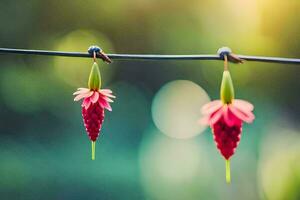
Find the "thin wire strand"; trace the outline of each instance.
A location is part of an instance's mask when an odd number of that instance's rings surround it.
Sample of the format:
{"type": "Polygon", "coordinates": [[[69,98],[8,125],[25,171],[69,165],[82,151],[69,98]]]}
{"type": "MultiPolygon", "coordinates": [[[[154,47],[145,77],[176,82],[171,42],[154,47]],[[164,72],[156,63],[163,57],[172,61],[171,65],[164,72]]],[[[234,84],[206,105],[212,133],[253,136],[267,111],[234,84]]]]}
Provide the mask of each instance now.
{"type": "MultiPolygon", "coordinates": [[[[110,59],[115,60],[222,60],[219,55],[206,54],[194,55],[167,55],[145,54],[106,54],[110,59]]],[[[25,55],[27,54],[36,55],[59,56],[70,57],[74,57],[93,58],[93,55],[89,54],[90,53],[78,52],[52,51],[42,50],[17,49],[7,48],[0,48],[0,54],[21,54],[25,55]]],[[[275,63],[296,64],[300,64],[300,59],[294,58],[270,57],[260,56],[238,55],[236,55],[240,58],[244,60],[250,61],[265,62],[275,63]]],[[[97,58],[101,58],[100,55],[97,54],[97,58]]]]}

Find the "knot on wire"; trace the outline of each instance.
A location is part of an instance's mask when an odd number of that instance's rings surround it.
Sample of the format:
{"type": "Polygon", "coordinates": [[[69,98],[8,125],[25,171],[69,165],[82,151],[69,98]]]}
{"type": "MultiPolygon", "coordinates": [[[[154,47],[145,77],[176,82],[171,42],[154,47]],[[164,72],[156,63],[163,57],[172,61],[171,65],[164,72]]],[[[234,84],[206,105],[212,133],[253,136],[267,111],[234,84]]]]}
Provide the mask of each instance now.
{"type": "Polygon", "coordinates": [[[93,55],[94,51],[95,53],[99,53],[103,50],[98,46],[94,45],[92,47],[91,45],[88,49],[88,53],[91,55],[93,55]]]}
{"type": "Polygon", "coordinates": [[[225,55],[228,59],[228,61],[235,63],[243,63],[243,60],[236,55],[232,53],[232,50],[228,47],[222,47],[218,49],[217,53],[222,60],[225,60],[225,55]]]}
{"type": "Polygon", "coordinates": [[[94,62],[96,62],[96,58],[99,57],[105,62],[107,63],[111,63],[112,62],[110,58],[106,55],[100,47],[95,45],[93,45],[88,48],[88,53],[94,58],[94,62]]]}

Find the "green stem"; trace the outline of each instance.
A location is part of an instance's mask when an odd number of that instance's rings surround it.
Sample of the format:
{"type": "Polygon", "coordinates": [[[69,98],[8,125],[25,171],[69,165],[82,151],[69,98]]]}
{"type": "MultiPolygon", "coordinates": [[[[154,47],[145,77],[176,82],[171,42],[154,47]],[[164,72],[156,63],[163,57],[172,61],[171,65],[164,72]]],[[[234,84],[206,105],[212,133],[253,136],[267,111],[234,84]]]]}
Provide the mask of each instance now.
{"type": "Polygon", "coordinates": [[[91,145],[92,143],[92,160],[95,160],[95,141],[92,141],[91,145]]]}
{"type": "Polygon", "coordinates": [[[226,183],[230,184],[229,183],[231,182],[230,167],[230,160],[225,160],[226,168],[226,183]]]}

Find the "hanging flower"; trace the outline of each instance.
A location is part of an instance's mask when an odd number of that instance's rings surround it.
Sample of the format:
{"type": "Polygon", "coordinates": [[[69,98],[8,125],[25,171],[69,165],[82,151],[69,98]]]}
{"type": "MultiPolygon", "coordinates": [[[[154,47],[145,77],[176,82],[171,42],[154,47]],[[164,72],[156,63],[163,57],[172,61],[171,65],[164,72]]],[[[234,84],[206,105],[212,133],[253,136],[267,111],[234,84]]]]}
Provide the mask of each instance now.
{"type": "Polygon", "coordinates": [[[105,115],[104,110],[106,109],[110,111],[112,110],[110,103],[114,101],[110,98],[115,98],[111,90],[107,89],[100,89],[101,85],[101,78],[99,69],[98,64],[94,62],[89,78],[88,84],[89,88],[78,88],[78,91],[74,92],[75,97],[73,101],[78,101],[83,99],[82,105],[82,114],[83,120],[87,133],[89,137],[92,142],[92,159],[95,160],[95,143],[100,133],[101,128],[105,115]]]}
{"type": "Polygon", "coordinates": [[[208,125],[211,127],[216,145],[219,150],[221,154],[226,160],[226,180],[229,184],[230,180],[230,157],[234,154],[240,140],[241,136],[243,122],[252,123],[255,117],[252,112],[254,108],[252,104],[246,101],[238,99],[234,99],[234,89],[231,77],[229,72],[227,68],[227,59],[225,56],[225,69],[223,75],[220,94],[222,100],[215,100],[206,104],[202,107],[201,111],[204,116],[200,121],[203,125],[208,125]]]}

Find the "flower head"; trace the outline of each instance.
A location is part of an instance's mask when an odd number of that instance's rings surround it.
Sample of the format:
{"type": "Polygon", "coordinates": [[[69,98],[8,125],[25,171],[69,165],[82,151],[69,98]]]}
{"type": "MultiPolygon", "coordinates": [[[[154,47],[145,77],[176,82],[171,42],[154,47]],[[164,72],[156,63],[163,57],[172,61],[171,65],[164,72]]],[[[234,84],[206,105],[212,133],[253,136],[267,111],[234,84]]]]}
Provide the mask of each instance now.
{"type": "Polygon", "coordinates": [[[97,63],[94,62],[89,78],[88,84],[89,88],[80,88],[72,94],[75,95],[74,101],[78,101],[83,99],[82,105],[82,114],[83,120],[87,133],[89,137],[92,142],[92,159],[95,160],[95,142],[99,136],[100,132],[104,119],[105,114],[104,111],[106,109],[112,111],[110,104],[113,100],[111,99],[115,97],[110,89],[100,89],[101,84],[101,80],[100,71],[97,63]]]}
{"type": "Polygon", "coordinates": [[[233,102],[229,104],[225,104],[220,100],[216,100],[211,102],[207,104],[202,107],[202,113],[205,115],[200,121],[202,124],[209,125],[212,129],[214,135],[214,139],[219,150],[222,156],[227,160],[229,160],[231,156],[235,153],[235,150],[240,140],[242,129],[242,123],[245,122],[250,123],[254,120],[254,116],[252,112],[253,108],[253,105],[246,101],[237,99],[232,101],[233,102]]]}
{"type": "Polygon", "coordinates": [[[219,150],[221,154],[226,160],[226,181],[230,183],[230,165],[229,158],[234,154],[240,140],[241,135],[242,131],[242,126],[243,122],[252,123],[255,117],[252,112],[254,108],[252,104],[246,101],[238,99],[234,99],[234,90],[232,80],[229,72],[230,71],[226,70],[223,72],[223,76],[220,93],[220,100],[215,100],[206,104],[202,107],[201,111],[204,116],[200,121],[201,124],[208,125],[211,127],[216,145],[219,150]]]}

